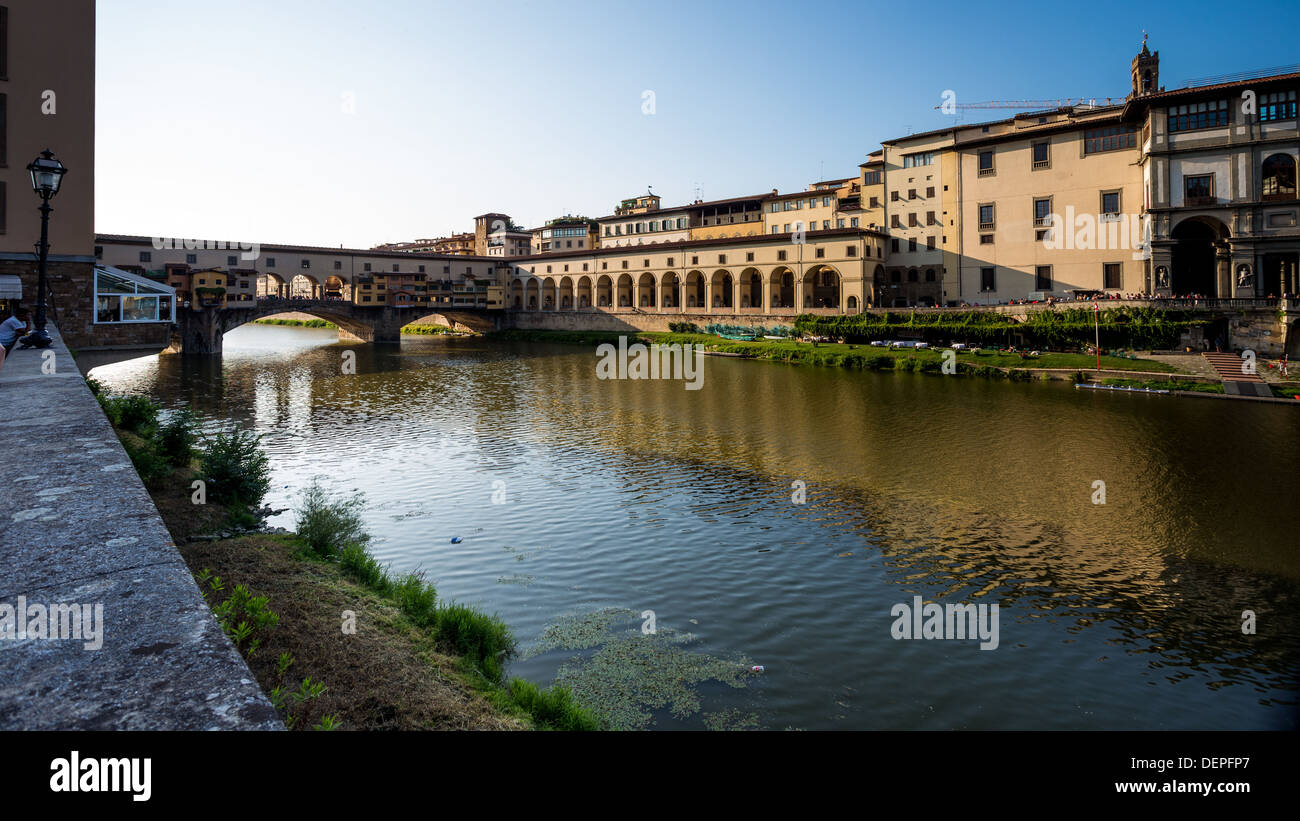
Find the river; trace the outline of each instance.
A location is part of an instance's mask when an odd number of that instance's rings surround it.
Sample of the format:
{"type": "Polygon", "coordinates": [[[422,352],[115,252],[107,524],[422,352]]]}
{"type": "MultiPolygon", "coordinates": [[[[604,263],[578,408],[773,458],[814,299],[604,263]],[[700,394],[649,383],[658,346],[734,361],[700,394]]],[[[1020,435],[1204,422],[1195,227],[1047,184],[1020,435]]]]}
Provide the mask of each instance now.
{"type": "MultiPolygon", "coordinates": [[[[641,676],[651,706],[622,707],[623,726],[846,729],[1271,729],[1300,727],[1300,562],[1295,479],[1300,462],[1300,414],[1277,405],[1074,390],[1066,383],[1011,383],[932,375],[854,372],[708,357],[699,391],[675,380],[598,380],[592,348],[463,338],[412,338],[398,346],[342,345],[331,330],[247,325],[228,334],[218,360],[152,356],[96,367],[92,374],[112,392],[140,393],[263,433],[275,476],[269,504],[288,507],[314,474],[331,490],[365,492],[374,553],[398,571],[423,570],[444,598],[475,604],[506,619],[524,650],[509,672],[547,685],[559,675],[590,692],[637,691],[641,676]],[[997,604],[997,647],[969,639],[894,638],[897,607],[916,597],[941,604],[997,604]],[[633,646],[653,628],[662,654],[622,653],[623,671],[597,667],[600,646],[633,646]],[[659,692],[680,668],[689,680],[667,697],[659,692]],[[1254,634],[1243,632],[1244,611],[1254,613],[1254,634]],[[590,638],[592,626],[608,627],[607,641],[590,638]],[[355,374],[340,367],[355,354],[355,374]]],[[[293,528],[291,513],[272,522],[293,528]]]]}

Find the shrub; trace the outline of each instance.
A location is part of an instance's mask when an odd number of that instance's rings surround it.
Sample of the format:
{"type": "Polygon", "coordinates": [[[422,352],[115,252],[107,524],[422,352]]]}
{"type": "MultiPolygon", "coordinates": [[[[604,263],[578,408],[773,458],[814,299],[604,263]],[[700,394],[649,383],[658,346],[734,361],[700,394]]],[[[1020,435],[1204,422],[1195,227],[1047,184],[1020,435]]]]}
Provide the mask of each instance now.
{"type": "Polygon", "coordinates": [[[439,639],[477,668],[490,681],[497,684],[502,678],[504,661],[514,652],[515,642],[507,626],[499,617],[486,615],[466,605],[451,603],[438,608],[437,623],[439,639]]]}
{"type": "Polygon", "coordinates": [[[150,435],[156,427],[159,406],[147,397],[138,395],[114,397],[107,397],[97,393],[97,398],[107,417],[114,426],[145,436],[150,435]]]}
{"type": "Polygon", "coordinates": [[[159,452],[152,440],[132,441],[123,438],[123,445],[137,473],[147,488],[156,489],[171,474],[171,463],[159,452]]]}
{"type": "Polygon", "coordinates": [[[202,455],[201,473],[208,484],[208,494],[215,501],[222,504],[254,507],[260,504],[270,485],[269,461],[260,444],[260,437],[244,430],[215,436],[208,444],[202,455]]]}
{"type": "Polygon", "coordinates": [[[299,536],[316,556],[326,559],[335,559],[349,545],[364,545],[369,542],[370,536],[365,530],[360,511],[365,507],[365,494],[357,493],[349,497],[332,496],[320,486],[319,481],[313,481],[302,493],[295,529],[299,536]]]}
{"type": "Polygon", "coordinates": [[[185,408],[173,414],[158,430],[156,439],[159,450],[169,463],[176,466],[187,466],[197,454],[196,444],[198,440],[198,416],[191,409],[185,408]]]}
{"type": "Polygon", "coordinates": [[[436,627],[438,619],[435,588],[426,582],[420,573],[412,572],[392,583],[392,595],[401,610],[405,614],[421,627],[436,627]]]}
{"type": "Polygon", "coordinates": [[[537,728],[566,731],[592,731],[600,729],[600,723],[592,714],[575,703],[569,690],[559,685],[544,690],[524,679],[513,678],[508,686],[508,694],[512,702],[531,716],[537,728]]]}
{"type": "Polygon", "coordinates": [[[392,595],[393,584],[385,568],[360,544],[349,544],[339,552],[339,565],[342,570],[365,586],[383,595],[392,595]]]}

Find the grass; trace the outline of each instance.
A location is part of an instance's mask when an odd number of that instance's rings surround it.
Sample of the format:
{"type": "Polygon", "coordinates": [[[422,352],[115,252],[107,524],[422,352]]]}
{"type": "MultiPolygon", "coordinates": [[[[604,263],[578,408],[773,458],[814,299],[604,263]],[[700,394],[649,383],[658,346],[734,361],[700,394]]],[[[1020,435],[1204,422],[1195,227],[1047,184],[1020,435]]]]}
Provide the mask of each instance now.
{"type": "Polygon", "coordinates": [[[263,318],[263,319],[252,320],[252,324],[258,324],[288,326],[317,328],[334,329],[338,327],[336,324],[322,319],[312,319],[306,320],[298,319],[276,318],[263,318]]]}
{"type": "MultiPolygon", "coordinates": [[[[823,343],[816,346],[791,340],[727,340],[715,335],[698,333],[646,333],[622,334],[642,341],[663,344],[702,344],[708,350],[750,358],[819,366],[874,370],[906,370],[940,373],[944,349],[894,350],[862,343],[854,344],[823,343]]],[[[1046,352],[1035,358],[1017,353],[983,350],[976,352],[959,352],[956,359],[959,372],[985,376],[1005,376],[1008,369],[1096,369],[1097,359],[1093,354],[1046,352]]],[[[533,331],[516,329],[494,333],[492,337],[507,340],[537,341],[591,345],[617,342],[620,334],[612,332],[533,331]]],[[[1101,362],[1102,369],[1157,372],[1176,372],[1174,367],[1166,363],[1136,358],[1102,355],[1101,362]]]]}
{"type": "Polygon", "coordinates": [[[464,332],[456,330],[447,326],[432,324],[412,324],[401,327],[400,332],[406,335],[469,335],[464,332]]]}
{"type": "Polygon", "coordinates": [[[1171,379],[1158,379],[1152,380],[1117,378],[1106,378],[1101,380],[1101,385],[1156,389],[1160,390],[1200,392],[1209,393],[1225,393],[1221,383],[1212,383],[1195,381],[1171,379]]]}

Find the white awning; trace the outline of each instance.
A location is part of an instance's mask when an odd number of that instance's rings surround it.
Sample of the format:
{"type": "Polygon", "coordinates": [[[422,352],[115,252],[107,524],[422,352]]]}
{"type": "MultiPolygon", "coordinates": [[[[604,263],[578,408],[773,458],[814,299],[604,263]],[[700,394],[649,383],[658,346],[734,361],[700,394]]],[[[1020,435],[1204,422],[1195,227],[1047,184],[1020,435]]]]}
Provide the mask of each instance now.
{"type": "Polygon", "coordinates": [[[96,274],[102,273],[120,279],[129,281],[136,285],[138,293],[150,293],[174,295],[176,289],[163,282],[107,265],[95,265],[96,274]]]}
{"type": "Polygon", "coordinates": [[[22,283],[20,277],[16,275],[0,275],[0,299],[16,300],[20,300],[22,296],[22,283]]]}

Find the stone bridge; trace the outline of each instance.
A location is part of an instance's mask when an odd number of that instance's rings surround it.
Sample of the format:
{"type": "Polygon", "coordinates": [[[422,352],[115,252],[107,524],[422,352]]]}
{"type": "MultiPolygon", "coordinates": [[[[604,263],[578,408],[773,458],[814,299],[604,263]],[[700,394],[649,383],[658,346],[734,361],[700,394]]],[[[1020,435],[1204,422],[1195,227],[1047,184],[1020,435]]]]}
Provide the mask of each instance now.
{"type": "Polygon", "coordinates": [[[213,355],[222,353],[222,339],[225,333],[251,321],[286,313],[302,313],[336,324],[341,341],[368,343],[400,343],[402,327],[423,321],[427,324],[443,324],[456,329],[483,332],[499,328],[501,312],[466,306],[376,306],[361,306],[342,300],[298,299],[269,297],[259,299],[248,305],[230,305],[224,308],[209,307],[200,309],[178,308],[171,344],[165,352],[189,355],[213,355]]]}

